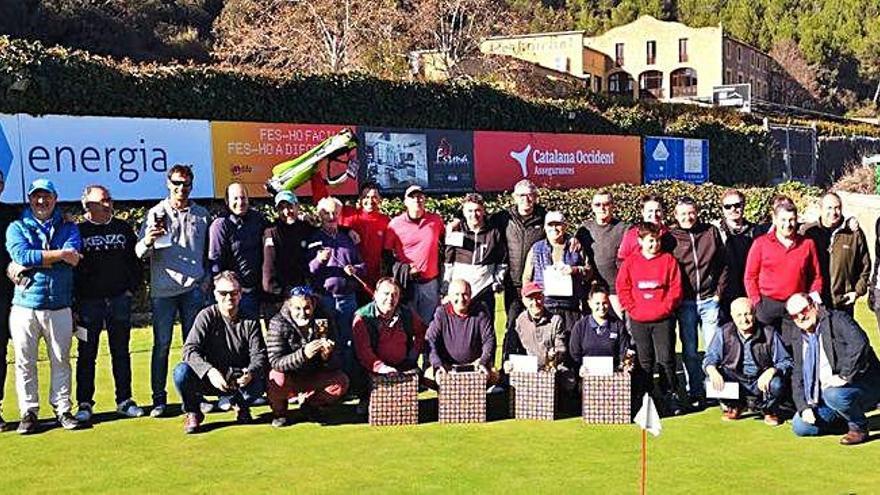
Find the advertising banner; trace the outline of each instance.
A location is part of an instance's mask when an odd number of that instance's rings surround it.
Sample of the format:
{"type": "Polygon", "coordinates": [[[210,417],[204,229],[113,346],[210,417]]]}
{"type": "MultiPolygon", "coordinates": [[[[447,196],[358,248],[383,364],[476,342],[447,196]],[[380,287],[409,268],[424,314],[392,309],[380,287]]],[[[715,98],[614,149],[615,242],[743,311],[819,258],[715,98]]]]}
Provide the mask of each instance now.
{"type": "Polygon", "coordinates": [[[702,139],[690,139],[670,137],[645,137],[644,142],[644,182],[648,183],[663,180],[677,180],[700,184],[706,182],[709,177],[709,141],[702,139]]]}
{"type": "Polygon", "coordinates": [[[430,192],[473,191],[473,175],[474,165],[472,133],[467,131],[422,129],[362,128],[359,134],[361,173],[362,180],[376,182],[384,193],[402,193],[410,184],[418,184],[430,192]]]}
{"type": "Polygon", "coordinates": [[[129,199],[136,200],[161,198],[167,195],[166,172],[175,164],[184,164],[192,167],[195,177],[192,197],[211,197],[213,193],[213,173],[211,160],[209,126],[207,121],[135,118],[60,116],[54,115],[39,117],[19,114],[23,180],[26,185],[37,178],[47,178],[54,181],[61,201],[79,200],[85,185],[100,184],[109,188],[114,199],[129,199]]]}
{"type": "Polygon", "coordinates": [[[0,200],[5,203],[20,203],[24,201],[24,189],[21,171],[20,152],[19,148],[20,138],[18,115],[6,115],[0,114],[0,172],[3,178],[4,185],[0,200]]]}
{"type": "MultiPolygon", "coordinates": [[[[353,126],[326,124],[300,124],[233,122],[211,122],[211,129],[214,164],[215,193],[218,198],[224,197],[226,188],[232,181],[246,184],[250,197],[268,197],[265,182],[272,176],[272,169],[275,165],[297,157],[346,127],[356,130],[353,126]]],[[[356,180],[349,179],[339,185],[330,188],[331,194],[354,195],[358,193],[356,180]]],[[[330,173],[335,176],[346,171],[346,163],[330,163],[330,173]]],[[[299,196],[311,196],[311,186],[307,183],[293,191],[299,196]]],[[[326,179],[327,169],[323,164],[320,169],[326,179]]],[[[352,151],[345,159],[354,157],[356,151],[352,151]]]]}
{"type": "Polygon", "coordinates": [[[524,178],[528,178],[541,187],[566,189],[584,187],[597,187],[618,183],[640,184],[641,178],[641,155],[640,138],[632,136],[621,136],[475,131],[474,136],[475,158],[475,187],[481,191],[496,191],[511,190],[514,184],[524,178]]]}

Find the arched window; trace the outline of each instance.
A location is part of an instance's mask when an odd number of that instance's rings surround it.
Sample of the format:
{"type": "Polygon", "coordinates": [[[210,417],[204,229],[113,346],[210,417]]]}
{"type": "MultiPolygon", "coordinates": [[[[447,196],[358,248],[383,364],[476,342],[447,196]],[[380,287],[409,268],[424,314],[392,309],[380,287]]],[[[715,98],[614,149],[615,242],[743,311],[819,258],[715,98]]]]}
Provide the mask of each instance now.
{"type": "Polygon", "coordinates": [[[664,98],[663,91],[663,73],[659,71],[644,71],[639,77],[639,99],[660,99],[664,98]]]}
{"type": "Polygon", "coordinates": [[[671,94],[673,98],[680,97],[695,97],[697,94],[697,74],[695,70],[691,68],[681,68],[673,71],[670,77],[670,82],[671,94]]]}
{"type": "Polygon", "coordinates": [[[628,73],[621,71],[610,74],[608,77],[608,93],[617,96],[627,96],[632,97],[633,93],[633,79],[628,73]]]}

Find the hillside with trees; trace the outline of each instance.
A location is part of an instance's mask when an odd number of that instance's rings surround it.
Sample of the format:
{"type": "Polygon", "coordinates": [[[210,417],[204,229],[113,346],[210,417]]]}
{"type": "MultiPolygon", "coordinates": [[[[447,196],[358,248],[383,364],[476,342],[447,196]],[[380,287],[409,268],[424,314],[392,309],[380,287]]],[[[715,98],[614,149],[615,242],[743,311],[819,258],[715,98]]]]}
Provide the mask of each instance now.
{"type": "Polygon", "coordinates": [[[723,25],[733,36],[772,54],[825,109],[864,115],[876,114],[880,93],[880,0],[406,0],[20,0],[0,2],[0,34],[82,49],[131,61],[180,62],[228,67],[238,70],[283,73],[319,73],[362,72],[384,78],[410,79],[410,53],[416,50],[436,50],[454,67],[462,62],[479,58],[478,43],[485,36],[543,31],[584,30],[594,35],[647,14],[666,20],[676,20],[692,26],[723,25]]]}

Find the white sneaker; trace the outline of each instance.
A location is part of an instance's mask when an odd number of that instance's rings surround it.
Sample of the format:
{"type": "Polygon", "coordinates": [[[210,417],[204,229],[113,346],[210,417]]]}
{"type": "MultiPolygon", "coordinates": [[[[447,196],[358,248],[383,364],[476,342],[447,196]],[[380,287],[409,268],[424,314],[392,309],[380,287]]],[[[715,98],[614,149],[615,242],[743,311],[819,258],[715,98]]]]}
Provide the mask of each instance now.
{"type": "Polygon", "coordinates": [[[217,403],[217,407],[222,411],[227,412],[231,410],[233,406],[232,402],[232,398],[229,396],[221,396],[217,403]]]}
{"type": "Polygon", "coordinates": [[[136,404],[135,400],[129,399],[118,405],[117,409],[117,413],[122,416],[131,418],[140,417],[144,415],[144,410],[136,404]]]}
{"type": "Polygon", "coordinates": [[[203,414],[208,414],[214,411],[214,405],[210,402],[206,401],[200,403],[200,412],[203,414]]]}
{"type": "Polygon", "coordinates": [[[150,416],[154,418],[158,418],[164,416],[166,411],[166,407],[168,407],[164,404],[157,404],[153,406],[153,408],[150,413],[150,416]]]}
{"type": "Polygon", "coordinates": [[[90,422],[93,413],[91,404],[87,403],[80,403],[78,409],[78,410],[74,417],[78,422],[82,423],[86,423],[90,422]]]}

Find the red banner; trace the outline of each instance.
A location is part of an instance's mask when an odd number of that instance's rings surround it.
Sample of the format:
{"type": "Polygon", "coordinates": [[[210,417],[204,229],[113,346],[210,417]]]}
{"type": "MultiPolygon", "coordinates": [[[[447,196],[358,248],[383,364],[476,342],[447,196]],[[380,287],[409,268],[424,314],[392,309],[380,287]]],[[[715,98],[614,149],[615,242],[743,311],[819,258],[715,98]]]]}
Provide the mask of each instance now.
{"type": "Polygon", "coordinates": [[[528,178],[541,187],[566,189],[584,187],[598,187],[619,183],[641,184],[641,144],[638,136],[625,136],[474,131],[475,185],[479,191],[498,191],[511,190],[517,181],[528,178]]]}

